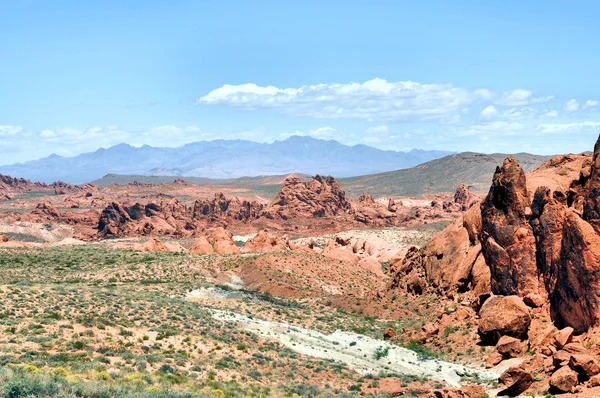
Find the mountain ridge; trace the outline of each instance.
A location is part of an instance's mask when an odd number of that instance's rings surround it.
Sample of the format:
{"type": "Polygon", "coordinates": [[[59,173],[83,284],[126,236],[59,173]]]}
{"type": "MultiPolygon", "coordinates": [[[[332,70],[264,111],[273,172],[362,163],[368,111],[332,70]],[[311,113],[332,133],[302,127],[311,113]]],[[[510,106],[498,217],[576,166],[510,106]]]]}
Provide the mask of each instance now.
{"type": "Polygon", "coordinates": [[[285,140],[268,143],[260,143],[244,140],[230,140],[198,141],[175,148],[155,147],[147,145],[136,147],[123,143],[70,157],[64,157],[54,154],[37,160],[0,166],[0,173],[19,176],[38,181],[49,182],[60,180],[72,183],[85,183],[109,174],[134,175],[166,175],[176,177],[199,177],[225,179],[252,176],[297,173],[312,174],[328,174],[345,177],[406,168],[453,153],[448,151],[413,150],[405,152],[378,149],[364,145],[347,146],[334,140],[322,140],[304,136],[292,136],[285,140]]]}

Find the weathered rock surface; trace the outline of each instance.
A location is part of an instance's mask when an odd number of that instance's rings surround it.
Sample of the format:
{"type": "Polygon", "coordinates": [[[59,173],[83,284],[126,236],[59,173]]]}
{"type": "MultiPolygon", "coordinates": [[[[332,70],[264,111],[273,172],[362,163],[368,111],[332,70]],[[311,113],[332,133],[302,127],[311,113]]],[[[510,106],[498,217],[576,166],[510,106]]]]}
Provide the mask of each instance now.
{"type": "Polygon", "coordinates": [[[577,373],[568,366],[563,366],[555,372],[552,375],[550,379],[550,386],[563,393],[570,392],[579,382],[577,373]]]}
{"type": "Polygon", "coordinates": [[[462,211],[466,211],[473,206],[479,204],[481,198],[469,190],[468,186],[464,184],[460,184],[457,189],[454,195],[454,203],[460,206],[462,211]]]}
{"type": "Polygon", "coordinates": [[[233,239],[233,236],[231,232],[226,230],[221,227],[220,227],[209,230],[207,233],[206,238],[213,248],[215,253],[220,254],[232,254],[239,253],[239,249],[233,239]]]}
{"type": "Polygon", "coordinates": [[[334,177],[329,176],[325,178],[317,175],[310,182],[305,183],[295,176],[289,177],[284,181],[277,196],[267,208],[266,213],[271,217],[278,217],[284,219],[301,216],[304,217],[322,217],[339,215],[349,211],[352,208],[350,202],[346,199],[344,191],[334,177]]]}
{"type": "Polygon", "coordinates": [[[531,321],[529,309],[518,296],[491,296],[482,306],[479,312],[480,319],[479,324],[478,331],[483,340],[491,344],[496,344],[501,336],[511,336],[522,340],[527,338],[527,334],[531,321]]]}
{"type": "Polygon", "coordinates": [[[271,234],[265,230],[261,230],[257,235],[247,241],[242,250],[242,252],[267,252],[288,251],[292,250],[290,246],[288,238],[271,234]]]}
{"type": "Polygon", "coordinates": [[[481,207],[482,221],[482,251],[491,270],[492,291],[496,294],[508,295],[517,294],[522,296],[531,293],[538,293],[538,277],[535,253],[535,237],[527,219],[531,212],[526,184],[525,174],[514,158],[507,158],[502,166],[496,169],[490,190],[481,207]]]}
{"type": "Polygon", "coordinates": [[[392,279],[389,285],[389,289],[400,288],[406,288],[409,280],[415,281],[420,280],[419,285],[431,287],[449,296],[453,296],[457,292],[472,290],[478,295],[490,293],[490,270],[481,254],[481,245],[477,236],[470,237],[471,233],[480,229],[479,209],[475,206],[470,209],[461,217],[436,236],[426,245],[422,248],[413,247],[409,249],[404,257],[390,260],[390,268],[392,279]]]}
{"type": "Polygon", "coordinates": [[[213,247],[212,246],[204,236],[202,236],[197,239],[193,244],[189,251],[190,254],[214,254],[215,252],[213,247]]]}
{"type": "Polygon", "coordinates": [[[496,345],[496,351],[501,354],[503,358],[517,358],[523,355],[527,349],[527,345],[520,340],[516,338],[508,336],[502,336],[498,341],[496,345]]]}
{"type": "Polygon", "coordinates": [[[237,198],[229,199],[222,193],[217,193],[212,201],[196,201],[193,208],[192,219],[208,218],[210,222],[222,218],[233,220],[248,222],[261,216],[264,206],[256,202],[241,201],[237,198]]]}
{"type": "Polygon", "coordinates": [[[518,396],[527,390],[533,383],[534,379],[531,373],[522,367],[519,366],[515,367],[511,367],[502,374],[499,380],[505,387],[505,388],[497,394],[500,396],[518,396]]]}

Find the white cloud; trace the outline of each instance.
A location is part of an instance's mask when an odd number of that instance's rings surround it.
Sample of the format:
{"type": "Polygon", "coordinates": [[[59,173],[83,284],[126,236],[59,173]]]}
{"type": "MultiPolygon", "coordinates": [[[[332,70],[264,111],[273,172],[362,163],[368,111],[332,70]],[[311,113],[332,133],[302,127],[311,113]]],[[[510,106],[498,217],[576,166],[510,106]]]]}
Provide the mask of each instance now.
{"type": "Polygon", "coordinates": [[[486,89],[476,89],[473,93],[476,98],[482,100],[492,100],[496,95],[493,91],[486,89]]]}
{"type": "Polygon", "coordinates": [[[549,117],[557,117],[558,115],[558,111],[556,110],[550,110],[552,111],[548,111],[542,116],[549,117]]]}
{"type": "Polygon", "coordinates": [[[588,129],[594,129],[600,127],[600,122],[592,121],[587,121],[583,122],[564,123],[544,124],[537,125],[537,129],[543,133],[558,133],[578,131],[588,129]]]}
{"type": "Polygon", "coordinates": [[[447,84],[423,84],[410,81],[391,82],[377,78],[363,83],[331,84],[321,84],[282,89],[273,86],[261,87],[254,84],[226,85],[212,91],[198,100],[199,104],[218,104],[249,109],[274,109],[284,113],[315,118],[354,118],[370,120],[403,121],[456,121],[457,115],[466,105],[481,98],[491,95],[489,90],[478,90],[474,92],[447,84]]]}
{"type": "Polygon", "coordinates": [[[507,106],[523,106],[533,104],[537,104],[547,102],[553,100],[555,96],[534,97],[532,92],[528,90],[520,89],[514,89],[516,90],[508,91],[504,92],[501,97],[497,99],[495,103],[498,105],[507,106]]]}
{"type": "Polygon", "coordinates": [[[13,136],[20,134],[23,130],[22,127],[18,126],[4,125],[0,125],[0,137],[4,137],[13,136]]]}
{"type": "Polygon", "coordinates": [[[498,116],[498,112],[496,108],[492,105],[490,105],[481,111],[480,116],[483,119],[489,120],[494,119],[498,116]]]}
{"type": "Polygon", "coordinates": [[[524,107],[520,108],[512,108],[507,110],[503,112],[502,116],[507,119],[514,120],[525,119],[534,117],[540,113],[540,111],[531,107],[524,107]]]}
{"type": "Polygon", "coordinates": [[[197,104],[222,105],[252,110],[274,110],[281,113],[303,117],[337,119],[345,118],[362,119],[372,122],[420,122],[457,123],[472,116],[470,109],[476,108],[483,109],[478,116],[485,121],[499,117],[514,119],[538,117],[549,111],[531,107],[553,100],[555,96],[536,96],[531,90],[519,89],[511,90],[498,94],[486,88],[470,89],[454,86],[448,83],[442,84],[425,84],[409,81],[388,82],[384,79],[377,78],[361,83],[356,82],[308,85],[295,88],[281,88],[274,86],[262,86],[252,83],[236,85],[226,84],[212,91],[198,99],[197,104]],[[508,110],[500,110],[497,106],[513,108],[508,110]]]}
{"type": "Polygon", "coordinates": [[[590,109],[596,107],[599,103],[599,101],[597,100],[587,100],[585,104],[584,105],[583,109],[590,109]]]}
{"type": "Polygon", "coordinates": [[[378,134],[385,134],[389,133],[389,129],[388,126],[382,125],[378,126],[376,126],[368,128],[366,132],[368,134],[373,134],[377,135],[378,134]]]}
{"type": "Polygon", "coordinates": [[[577,100],[573,99],[571,99],[565,104],[564,109],[565,111],[569,112],[573,112],[578,110],[579,108],[579,104],[577,100]]]}

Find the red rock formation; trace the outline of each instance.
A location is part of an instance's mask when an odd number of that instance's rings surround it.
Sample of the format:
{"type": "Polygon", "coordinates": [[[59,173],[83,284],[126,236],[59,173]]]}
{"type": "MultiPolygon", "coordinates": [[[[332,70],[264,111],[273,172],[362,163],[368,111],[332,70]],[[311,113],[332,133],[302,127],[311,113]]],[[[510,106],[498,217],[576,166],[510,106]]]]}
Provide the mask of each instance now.
{"type": "Polygon", "coordinates": [[[525,296],[534,308],[549,304],[551,316],[557,327],[570,326],[579,334],[600,323],[600,222],[598,198],[600,191],[600,138],[596,145],[592,162],[584,155],[565,155],[556,157],[531,173],[531,183],[516,162],[509,158],[496,171],[489,193],[481,206],[480,213],[475,206],[462,217],[462,225],[458,222],[449,227],[423,248],[409,253],[401,266],[397,266],[389,288],[434,287],[446,292],[467,288],[479,295],[487,293],[488,280],[493,294],[525,296]],[[534,187],[533,182],[547,182],[548,186],[534,187]],[[480,242],[482,255],[475,255],[480,242]],[[471,272],[465,280],[469,266],[471,272]],[[536,189],[532,195],[530,189],[536,189]]]}
{"type": "Polygon", "coordinates": [[[5,175],[0,174],[0,185],[13,190],[24,191],[29,191],[39,189],[46,189],[49,187],[45,183],[33,182],[29,180],[21,178],[15,178],[5,175]]]}
{"type": "Polygon", "coordinates": [[[215,252],[212,246],[204,236],[203,236],[196,240],[192,246],[189,251],[190,254],[214,254],[215,252]]]}
{"type": "Polygon", "coordinates": [[[220,227],[209,230],[206,236],[207,241],[210,243],[214,250],[218,254],[232,254],[239,253],[239,249],[236,245],[231,232],[228,231],[221,227],[220,227]]]}
{"type": "Polygon", "coordinates": [[[194,205],[193,214],[194,219],[205,217],[213,221],[219,218],[226,218],[246,222],[260,217],[263,210],[263,206],[257,202],[241,201],[237,198],[231,199],[226,198],[223,193],[217,193],[212,201],[196,201],[194,205]]]}
{"type": "Polygon", "coordinates": [[[492,289],[495,294],[509,295],[513,294],[524,295],[538,292],[538,277],[535,253],[535,238],[527,218],[532,214],[526,184],[525,174],[514,158],[507,158],[502,166],[497,168],[488,194],[481,207],[482,221],[482,251],[491,270],[492,284],[492,289]]]}
{"type": "Polygon", "coordinates": [[[457,189],[454,195],[454,203],[460,206],[460,210],[465,211],[472,207],[474,205],[478,204],[481,200],[480,196],[473,193],[469,190],[468,186],[464,184],[460,184],[457,189]]]}
{"type": "Polygon", "coordinates": [[[383,226],[388,225],[393,225],[397,224],[399,220],[395,212],[397,210],[391,211],[381,204],[375,201],[372,195],[365,192],[360,197],[357,205],[353,210],[355,220],[364,224],[383,226]]]}
{"type": "Polygon", "coordinates": [[[283,183],[277,196],[271,203],[266,210],[267,216],[274,218],[276,217],[284,219],[299,217],[324,217],[340,215],[349,211],[351,207],[350,203],[346,199],[344,191],[335,179],[330,176],[324,178],[317,175],[308,183],[304,183],[297,177],[292,176],[287,178],[283,183]]]}
{"type": "Polygon", "coordinates": [[[414,247],[409,250],[403,259],[390,260],[390,271],[393,276],[388,288],[392,289],[400,287],[410,291],[421,290],[427,286],[431,287],[449,296],[468,290],[474,290],[478,295],[490,293],[490,276],[489,269],[482,255],[478,235],[474,232],[480,229],[479,209],[473,206],[470,210],[434,238],[421,249],[414,247]],[[471,240],[470,234],[474,234],[471,240]]]}
{"type": "Polygon", "coordinates": [[[287,237],[282,237],[270,234],[265,230],[261,230],[257,235],[247,241],[241,252],[256,252],[260,253],[265,252],[290,251],[292,250],[287,237]]]}
{"type": "Polygon", "coordinates": [[[194,236],[207,225],[240,221],[245,222],[258,218],[263,206],[255,202],[240,201],[236,198],[231,200],[226,198],[223,194],[217,194],[212,201],[196,201],[192,209],[174,199],[157,203],[125,205],[113,203],[106,207],[103,211],[98,222],[98,230],[101,236],[112,235],[159,235],[194,236]]]}
{"type": "Polygon", "coordinates": [[[61,217],[61,213],[51,204],[48,202],[40,202],[36,207],[32,213],[32,214],[41,215],[47,216],[51,218],[57,218],[61,217]]]}

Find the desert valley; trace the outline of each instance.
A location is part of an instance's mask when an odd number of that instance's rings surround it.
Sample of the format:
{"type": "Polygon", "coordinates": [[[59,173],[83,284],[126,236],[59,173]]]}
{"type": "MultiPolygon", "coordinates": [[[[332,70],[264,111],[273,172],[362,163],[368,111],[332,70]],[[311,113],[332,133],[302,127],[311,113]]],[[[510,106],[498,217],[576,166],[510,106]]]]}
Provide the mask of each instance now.
{"type": "MultiPolygon", "coordinates": [[[[506,157],[491,174],[485,167],[449,192],[393,195],[394,175],[387,174],[386,194],[380,194],[375,176],[345,178],[299,175],[260,177],[203,185],[174,178],[171,183],[148,183],[114,176],[80,186],[61,182],[47,184],[2,175],[0,211],[0,297],[4,307],[0,315],[1,379],[10,396],[72,394],[79,396],[251,396],[338,395],[464,397],[551,395],[592,397],[600,394],[598,252],[600,245],[597,192],[600,187],[600,140],[592,153],[554,156],[525,172],[514,157],[506,157]],[[489,191],[472,190],[475,181],[489,179],[489,191]],[[346,195],[345,180],[355,193],[366,188],[359,196],[346,195]]],[[[435,163],[461,162],[461,153],[414,168],[436,171],[435,163]]]]}
{"type": "Polygon", "coordinates": [[[418,397],[427,398],[600,398],[600,55],[598,51],[600,2],[588,1],[324,1],[0,0],[0,398],[360,398],[418,397]]]}

